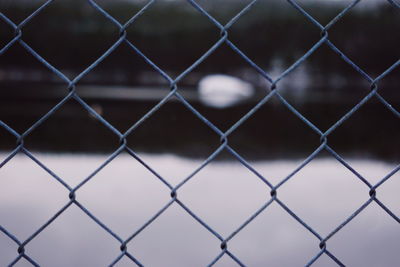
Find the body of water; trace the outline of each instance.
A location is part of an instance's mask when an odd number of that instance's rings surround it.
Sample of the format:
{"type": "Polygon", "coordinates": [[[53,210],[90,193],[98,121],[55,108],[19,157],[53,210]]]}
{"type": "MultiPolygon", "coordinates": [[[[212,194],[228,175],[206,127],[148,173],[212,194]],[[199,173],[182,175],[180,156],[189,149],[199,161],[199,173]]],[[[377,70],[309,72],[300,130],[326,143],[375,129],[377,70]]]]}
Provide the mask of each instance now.
{"type": "MultiPolygon", "coordinates": [[[[94,215],[123,239],[127,238],[170,201],[170,190],[156,177],[130,156],[121,154],[76,192],[76,199],[94,215]]],[[[270,199],[270,189],[256,176],[238,162],[232,161],[213,161],[178,190],[178,199],[223,237],[227,237],[270,199]]],[[[313,161],[278,189],[278,198],[324,238],[369,199],[369,188],[348,170],[333,159],[322,157],[313,161]]],[[[18,155],[0,169],[0,224],[22,241],[27,238],[68,202],[69,191],[25,155],[18,155]]],[[[303,266],[319,252],[319,240],[285,211],[281,206],[274,202],[249,224],[228,242],[228,249],[247,266],[303,266]]],[[[195,220],[179,204],[173,203],[170,207],[128,244],[128,251],[146,266],[207,266],[220,252],[220,241],[195,220]]],[[[119,243],[76,206],[72,205],[41,233],[25,246],[26,253],[42,266],[108,266],[119,254],[119,243]]],[[[400,232],[398,223],[373,201],[364,211],[327,241],[327,249],[348,266],[366,266],[374,267],[397,266],[399,262],[400,232]]],[[[107,155],[38,154],[34,155],[72,187],[76,186],[106,160],[107,155]]],[[[140,154],[139,156],[172,185],[178,184],[201,164],[200,160],[187,159],[168,154],[160,155],[140,154]]],[[[273,184],[277,184],[299,165],[298,159],[254,162],[252,166],[273,184]]],[[[397,166],[393,164],[376,160],[349,160],[350,164],[373,185],[397,166]]],[[[377,198],[395,214],[400,215],[400,178],[398,172],[377,189],[377,198]]],[[[4,235],[0,235],[0,265],[5,266],[17,256],[17,245],[4,235]]],[[[316,262],[315,266],[337,266],[325,254],[316,262]]],[[[234,262],[225,255],[216,266],[235,266],[234,262]]],[[[127,258],[117,266],[134,266],[127,258]]],[[[18,266],[29,266],[22,261],[18,266]]]]}

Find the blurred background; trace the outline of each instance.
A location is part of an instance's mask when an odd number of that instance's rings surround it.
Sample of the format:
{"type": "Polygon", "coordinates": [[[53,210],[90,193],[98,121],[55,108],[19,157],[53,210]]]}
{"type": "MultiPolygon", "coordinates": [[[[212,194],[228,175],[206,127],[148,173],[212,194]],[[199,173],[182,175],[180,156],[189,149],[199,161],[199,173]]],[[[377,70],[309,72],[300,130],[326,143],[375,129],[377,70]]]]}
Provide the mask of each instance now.
{"type": "MultiPolygon", "coordinates": [[[[84,0],[54,1],[22,28],[22,38],[41,56],[71,80],[82,72],[119,39],[119,29],[84,0]]],[[[70,100],[25,138],[24,145],[36,158],[73,188],[95,171],[120,144],[119,138],[74,100],[70,100]]],[[[76,85],[78,95],[118,130],[124,132],[157,104],[170,90],[168,82],[124,42],[76,85]]],[[[124,152],[116,158],[76,192],[78,201],[97,218],[125,240],[170,201],[170,190],[141,164],[124,152]]],[[[185,179],[220,145],[220,137],[176,99],[172,98],[128,136],[128,145],[145,162],[174,187],[185,179]]],[[[224,43],[178,83],[178,92],[203,115],[223,131],[227,130],[270,92],[270,84],[241,57],[224,43]]],[[[127,38],[151,60],[172,78],[179,76],[220,39],[220,30],[185,0],[159,0],[127,28],[127,38]]],[[[270,188],[226,151],[222,153],[178,190],[178,199],[222,236],[227,237],[270,199],[270,188]]],[[[320,145],[320,137],[282,104],[277,97],[273,97],[229,136],[229,144],[274,186],[283,180],[320,145]]],[[[278,84],[277,88],[287,101],[322,131],[327,130],[370,92],[370,83],[327,46],[323,45],[278,84]]],[[[369,188],[328,153],[322,152],[278,190],[278,198],[321,236],[326,236],[369,199],[369,188]]],[[[258,2],[229,29],[229,40],[259,66],[275,79],[320,40],[320,30],[285,1],[270,0],[258,2]]],[[[328,136],[328,144],[358,172],[373,185],[395,169],[400,159],[400,119],[374,97],[328,136]]],[[[0,225],[24,241],[67,203],[69,191],[23,153],[19,153],[0,169],[0,225]]],[[[48,69],[18,43],[0,55],[0,120],[22,134],[68,94],[68,85],[48,69]]],[[[400,10],[384,0],[362,0],[329,30],[329,39],[352,61],[374,79],[400,59],[400,10]]],[[[277,204],[273,203],[228,243],[228,249],[247,266],[303,266],[320,251],[319,240],[277,204]]],[[[175,202],[158,218],[128,244],[128,251],[146,266],[206,266],[220,253],[220,241],[196,221],[175,202]]],[[[71,206],[25,246],[26,253],[43,266],[107,266],[118,256],[120,244],[75,205],[71,206]]],[[[369,206],[327,242],[328,249],[347,266],[397,266],[400,261],[398,250],[400,237],[399,223],[373,201],[369,206]]],[[[353,1],[347,0],[296,0],[300,5],[324,26],[353,1]]],[[[251,1],[247,0],[197,0],[199,4],[224,25],[251,1]]],[[[0,11],[17,25],[46,1],[40,0],[0,0],[0,11]]],[[[377,197],[398,219],[400,214],[400,174],[395,171],[391,178],[377,188],[377,197]]],[[[95,1],[121,23],[126,22],[148,2],[140,0],[95,1]]],[[[395,109],[400,110],[400,67],[379,82],[379,92],[395,109]]],[[[18,256],[16,243],[0,232],[0,266],[6,266],[18,256]]],[[[16,146],[16,138],[0,126],[0,163],[16,146]]],[[[0,19],[0,49],[14,38],[14,30],[0,19]]],[[[328,256],[323,255],[313,266],[337,266],[328,256]]],[[[224,255],[217,266],[237,266],[231,259],[224,255]]],[[[126,257],[118,266],[134,266],[126,257]]],[[[32,266],[21,259],[18,266],[32,266]]]]}
{"type": "MultiPolygon", "coordinates": [[[[45,59],[71,79],[78,75],[101,55],[118,39],[120,30],[85,1],[55,1],[23,28],[23,40],[45,59]]],[[[169,92],[168,82],[129,47],[124,43],[76,85],[78,94],[120,131],[125,131],[148,111],[169,92]]],[[[174,79],[211,47],[220,37],[219,29],[185,1],[157,1],[127,29],[128,39],[150,59],[174,79]]],[[[269,91],[270,84],[227,45],[223,44],[178,84],[180,93],[207,118],[224,131],[245,114],[269,91]],[[205,86],[218,88],[244,86],[240,82],[251,88],[245,95],[230,92],[232,98],[214,104],[209,92],[201,92],[200,84],[203,79],[205,86]],[[206,80],[214,75],[228,75],[223,79],[206,80]],[[235,79],[233,85],[229,83],[229,78],[235,79]]],[[[307,118],[324,132],[364,97],[370,90],[369,82],[324,44],[298,68],[277,85],[283,96],[307,118]]],[[[251,59],[268,73],[272,78],[276,78],[315,44],[320,38],[320,30],[285,1],[259,1],[252,9],[238,20],[229,30],[229,39],[251,59]]],[[[67,85],[19,45],[14,45],[0,57],[0,119],[21,133],[29,127],[67,94],[67,85]]],[[[374,79],[399,59],[400,27],[398,10],[385,1],[365,0],[358,5],[330,29],[329,38],[343,53],[374,79]]],[[[319,137],[274,98],[230,136],[230,144],[250,158],[303,157],[319,145],[319,137]],[[297,138],[292,138],[295,131],[297,138]]],[[[169,101],[164,107],[129,136],[129,145],[136,150],[156,153],[167,152],[196,157],[210,154],[219,144],[219,137],[177,101],[169,101]]],[[[74,101],[70,101],[25,140],[27,147],[34,150],[59,151],[110,152],[118,146],[119,139],[90,116],[74,101]]],[[[374,98],[330,136],[329,143],[339,152],[358,157],[377,157],[392,160],[399,159],[399,123],[395,115],[374,98]]],[[[352,1],[323,1],[301,0],[300,4],[324,26],[352,1]]],[[[203,1],[198,2],[224,25],[250,1],[203,1]]],[[[122,23],[132,17],[147,1],[98,1],[109,13],[122,23]]],[[[0,10],[17,24],[45,1],[12,1],[2,0],[0,10]]],[[[397,92],[400,74],[397,68],[379,83],[380,94],[395,107],[399,107],[400,96],[397,92]]],[[[1,48],[13,38],[13,30],[6,23],[0,22],[1,48]]],[[[15,146],[15,140],[1,129],[0,148],[5,149],[15,146]]]]}

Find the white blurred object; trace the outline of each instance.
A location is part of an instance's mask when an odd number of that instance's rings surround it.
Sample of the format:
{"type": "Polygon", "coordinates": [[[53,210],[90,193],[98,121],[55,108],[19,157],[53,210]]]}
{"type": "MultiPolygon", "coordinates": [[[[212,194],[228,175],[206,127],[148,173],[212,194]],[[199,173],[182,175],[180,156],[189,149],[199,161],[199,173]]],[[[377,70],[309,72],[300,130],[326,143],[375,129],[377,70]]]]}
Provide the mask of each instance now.
{"type": "Polygon", "coordinates": [[[254,94],[254,87],[249,83],[241,80],[235,77],[220,74],[216,74],[207,76],[200,80],[199,85],[199,96],[202,103],[208,106],[219,108],[224,108],[232,106],[250,97],[254,94]]]}

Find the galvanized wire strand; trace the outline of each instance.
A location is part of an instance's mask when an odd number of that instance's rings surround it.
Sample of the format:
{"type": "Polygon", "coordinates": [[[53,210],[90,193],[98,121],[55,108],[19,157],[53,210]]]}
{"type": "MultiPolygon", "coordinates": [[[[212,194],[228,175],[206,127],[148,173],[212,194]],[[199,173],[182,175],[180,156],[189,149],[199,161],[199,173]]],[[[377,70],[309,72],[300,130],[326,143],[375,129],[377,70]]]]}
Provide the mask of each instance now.
{"type": "MultiPolygon", "coordinates": [[[[14,31],[14,37],[0,48],[0,56],[5,53],[14,45],[19,45],[62,81],[66,88],[65,95],[43,115],[23,132],[19,133],[0,119],[0,126],[16,138],[16,147],[0,163],[0,168],[7,164],[19,153],[24,154],[66,189],[69,201],[62,206],[24,241],[20,240],[0,224],[0,231],[18,246],[16,258],[10,262],[9,266],[13,266],[23,259],[35,266],[41,266],[26,253],[26,246],[67,210],[74,205],[120,244],[120,252],[108,266],[114,266],[125,257],[138,266],[145,266],[136,256],[127,251],[131,242],[173,205],[177,205],[189,215],[221,243],[215,257],[209,261],[208,267],[217,264],[222,257],[229,256],[238,266],[247,266],[228,249],[229,241],[250,224],[263,212],[268,212],[268,208],[274,201],[298,223],[312,234],[318,241],[319,251],[304,266],[311,266],[324,254],[340,267],[346,265],[327,249],[328,241],[369,206],[373,201],[399,224],[400,218],[376,197],[379,187],[400,171],[400,164],[374,185],[365,178],[328,144],[328,137],[374,96],[399,119],[400,113],[386,99],[379,94],[379,82],[400,66],[399,59],[374,79],[353,61],[330,40],[328,32],[361,1],[357,0],[351,1],[343,10],[324,26],[301,6],[296,0],[287,0],[288,4],[320,31],[319,39],[300,57],[274,78],[257,64],[229,38],[229,30],[235,23],[239,23],[242,16],[251,12],[258,0],[251,1],[224,25],[222,24],[194,0],[186,0],[196,11],[210,21],[220,33],[219,38],[198,58],[188,67],[174,78],[169,75],[138,48],[128,36],[126,29],[132,25],[153,6],[156,0],[150,0],[137,12],[124,23],[119,22],[94,0],[88,0],[89,5],[117,28],[118,39],[74,78],[70,78],[51,64],[23,40],[24,27],[28,24],[35,23],[31,20],[55,1],[49,0],[41,5],[18,24],[15,23],[1,12],[0,19],[14,31]],[[107,158],[76,186],[72,187],[42,162],[30,151],[25,147],[24,140],[58,110],[63,108],[68,101],[75,101],[95,118],[102,125],[120,140],[120,144],[107,158]],[[77,83],[120,47],[122,43],[127,44],[133,54],[137,55],[169,84],[165,89],[167,94],[124,132],[121,132],[92,108],[79,94],[76,89],[77,83]],[[177,99],[188,111],[193,114],[220,139],[220,145],[187,176],[175,185],[171,184],[131,148],[127,142],[127,138],[173,98],[177,99]],[[170,190],[170,199],[128,236],[121,237],[78,200],[79,190],[92,180],[102,170],[123,153],[127,153],[130,157],[148,170],[154,177],[170,190]],[[221,130],[191,104],[179,91],[179,82],[201,64],[223,45],[224,43],[254,70],[261,75],[270,86],[264,97],[260,100],[244,115],[235,122],[225,131],[221,130]],[[230,135],[240,127],[273,97],[277,98],[281,104],[301,121],[319,137],[320,145],[283,179],[274,185],[238,152],[232,148],[229,142],[230,135]],[[292,105],[286,98],[279,93],[281,89],[279,82],[301,65],[323,45],[326,45],[363,78],[369,83],[368,93],[325,131],[321,130],[292,105]],[[278,197],[279,189],[292,179],[296,179],[295,175],[316,158],[322,151],[326,151],[338,162],[369,188],[368,199],[327,235],[323,237],[293,211],[278,197]],[[236,227],[234,231],[224,237],[179,199],[179,190],[193,179],[199,179],[196,175],[209,165],[223,151],[228,152],[238,162],[253,174],[255,179],[261,180],[266,185],[266,196],[269,190],[270,197],[245,220],[236,227]]],[[[400,4],[394,0],[386,0],[394,8],[400,8],[400,4]]]]}

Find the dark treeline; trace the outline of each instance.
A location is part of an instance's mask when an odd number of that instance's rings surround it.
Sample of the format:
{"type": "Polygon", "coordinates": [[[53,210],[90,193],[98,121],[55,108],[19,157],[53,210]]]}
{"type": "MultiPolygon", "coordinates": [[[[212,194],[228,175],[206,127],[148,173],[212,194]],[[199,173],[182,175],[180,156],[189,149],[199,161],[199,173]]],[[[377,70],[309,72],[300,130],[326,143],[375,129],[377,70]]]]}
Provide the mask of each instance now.
{"type": "MultiPolygon", "coordinates": [[[[119,38],[119,29],[85,1],[55,1],[23,28],[23,39],[54,66],[73,76],[83,70],[110,47],[119,38]]],[[[128,39],[170,75],[175,75],[181,72],[191,64],[219,39],[220,31],[217,27],[185,1],[160,1],[153,5],[127,29],[128,39]]],[[[279,4],[275,1],[261,1],[235,23],[229,31],[229,39],[258,64],[270,72],[278,63],[284,68],[291,64],[309,49],[320,37],[320,30],[286,2],[279,4]]],[[[355,8],[328,31],[330,40],[369,74],[375,76],[381,73],[396,61],[400,55],[400,20],[399,11],[389,5],[380,5],[373,8],[355,8]]],[[[122,45],[82,82],[117,83],[137,84],[144,83],[160,83],[157,79],[143,79],[141,74],[154,71],[126,45],[122,45]]],[[[328,48],[322,48],[308,60],[309,72],[322,81],[331,76],[341,75],[347,79],[354,79],[357,73],[346,67],[340,58],[328,48]]],[[[247,63],[230,49],[225,44],[196,69],[194,73],[234,73],[247,68],[247,63]]],[[[39,67],[37,62],[19,47],[13,47],[0,57],[0,68],[4,70],[45,69],[39,67]]],[[[204,3],[207,10],[222,23],[227,22],[245,5],[239,1],[223,2],[198,1],[204,3]]],[[[125,22],[143,6],[143,2],[138,1],[133,3],[124,2],[110,3],[104,2],[104,8],[120,22],[125,22]]],[[[344,8],[340,5],[318,5],[309,3],[304,6],[321,24],[326,24],[344,8]]],[[[1,8],[2,12],[16,22],[20,21],[36,8],[33,4],[27,5],[18,5],[5,1],[1,8]]],[[[0,23],[1,36],[0,45],[2,46],[12,38],[14,33],[6,24],[0,23]]],[[[387,77],[388,82],[393,83],[394,75],[387,77]]]]}

